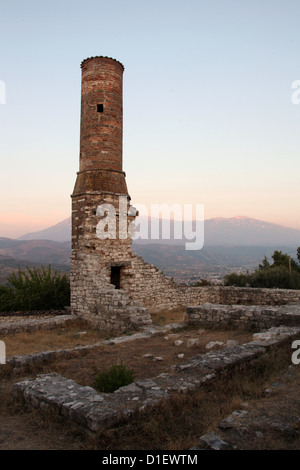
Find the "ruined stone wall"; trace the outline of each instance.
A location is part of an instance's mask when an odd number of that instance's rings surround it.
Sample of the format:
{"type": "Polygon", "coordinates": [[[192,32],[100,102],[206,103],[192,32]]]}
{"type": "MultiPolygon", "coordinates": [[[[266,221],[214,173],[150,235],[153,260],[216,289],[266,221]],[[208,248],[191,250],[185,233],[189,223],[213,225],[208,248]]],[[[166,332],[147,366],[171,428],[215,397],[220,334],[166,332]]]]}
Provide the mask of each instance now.
{"type": "MultiPolygon", "coordinates": [[[[127,299],[142,307],[147,307],[151,313],[171,309],[184,308],[188,306],[202,305],[205,303],[235,305],[264,305],[269,306],[283,305],[295,302],[300,302],[300,290],[227,287],[221,286],[191,287],[180,287],[167,278],[154,266],[144,262],[142,258],[128,251],[125,259],[123,250],[121,253],[123,261],[127,261],[122,269],[121,289],[117,290],[110,284],[109,275],[109,268],[110,264],[108,260],[107,265],[99,262],[99,257],[89,254],[76,254],[85,261],[80,263],[80,274],[77,281],[72,281],[76,288],[72,289],[72,302],[86,319],[91,319],[99,309],[101,301],[102,292],[111,290],[113,296],[111,300],[115,302],[118,296],[122,299],[123,291],[127,299]]],[[[106,325],[111,322],[108,314],[106,325]]],[[[145,321],[145,317],[140,323],[141,327],[145,321]]],[[[106,259],[103,253],[102,262],[106,259]]]]}
{"type": "Polygon", "coordinates": [[[230,287],[220,286],[220,303],[229,304],[262,305],[282,305],[293,302],[300,302],[300,290],[283,289],[253,288],[246,288],[230,287]]]}
{"type": "Polygon", "coordinates": [[[161,273],[153,266],[145,264],[141,258],[136,264],[133,264],[135,271],[140,274],[138,278],[133,277],[133,281],[129,289],[133,298],[148,306],[151,310],[156,311],[171,308],[185,307],[189,305],[201,305],[205,303],[235,305],[235,304],[250,305],[283,305],[295,302],[300,302],[300,290],[256,288],[246,288],[218,286],[192,287],[180,287],[173,283],[161,273]]]}
{"type": "Polygon", "coordinates": [[[300,290],[282,289],[255,288],[245,287],[219,286],[208,286],[204,287],[183,287],[177,289],[186,305],[190,304],[191,305],[202,304],[206,302],[224,304],[263,305],[283,305],[294,302],[300,302],[300,290]]]}
{"type": "Polygon", "coordinates": [[[211,304],[207,303],[202,305],[188,307],[186,313],[186,321],[190,324],[200,327],[227,328],[225,327],[244,328],[254,328],[258,329],[281,325],[292,326],[297,326],[300,322],[300,304],[290,304],[282,306],[252,305],[254,306],[237,305],[211,304]]]}
{"type": "Polygon", "coordinates": [[[151,323],[151,318],[147,308],[142,304],[136,303],[130,296],[128,291],[124,289],[116,289],[110,282],[109,276],[110,264],[105,264],[105,254],[102,258],[96,251],[95,253],[83,252],[79,253],[75,251],[72,255],[73,256],[72,265],[73,269],[70,275],[71,289],[71,304],[73,314],[79,316],[88,321],[95,327],[112,331],[124,331],[141,327],[151,323]]]}

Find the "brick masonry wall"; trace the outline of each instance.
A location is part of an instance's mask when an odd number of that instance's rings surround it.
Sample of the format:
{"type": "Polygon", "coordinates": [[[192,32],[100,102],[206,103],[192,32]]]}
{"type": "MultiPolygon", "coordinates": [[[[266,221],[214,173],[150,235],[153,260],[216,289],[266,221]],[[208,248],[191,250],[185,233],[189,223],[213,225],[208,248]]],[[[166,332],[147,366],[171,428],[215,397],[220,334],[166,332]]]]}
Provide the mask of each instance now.
{"type": "Polygon", "coordinates": [[[81,65],[82,73],[81,100],[80,154],[80,171],[95,169],[107,169],[111,170],[122,171],[122,143],[123,131],[122,127],[123,115],[123,100],[122,96],[123,76],[124,67],[119,61],[105,57],[95,57],[84,60],[81,65]]]}

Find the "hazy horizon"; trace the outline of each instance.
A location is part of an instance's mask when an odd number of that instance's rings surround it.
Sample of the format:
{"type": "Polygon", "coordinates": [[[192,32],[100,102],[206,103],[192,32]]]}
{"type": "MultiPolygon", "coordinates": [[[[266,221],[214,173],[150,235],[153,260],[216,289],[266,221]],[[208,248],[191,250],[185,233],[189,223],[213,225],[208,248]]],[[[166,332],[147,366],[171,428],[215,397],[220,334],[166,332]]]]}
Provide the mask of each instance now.
{"type": "MultiPolygon", "coordinates": [[[[0,237],[5,237],[15,239],[24,236],[28,234],[42,231],[50,228],[67,221],[71,220],[71,215],[64,219],[59,221],[54,222],[54,224],[48,225],[41,228],[22,231],[20,227],[18,231],[7,232],[10,234],[2,234],[6,231],[0,232],[0,237]]],[[[274,224],[274,223],[267,220],[258,219],[254,217],[250,217],[242,215],[238,215],[231,217],[221,217],[205,218],[204,221],[216,220],[221,219],[219,220],[226,219],[224,220],[235,219],[252,219],[263,222],[263,223],[274,224]]],[[[281,227],[294,230],[300,230],[296,228],[285,226],[287,225],[279,224],[275,223],[275,225],[281,226],[281,227]]],[[[140,216],[143,217],[143,215],[140,216]]]]}

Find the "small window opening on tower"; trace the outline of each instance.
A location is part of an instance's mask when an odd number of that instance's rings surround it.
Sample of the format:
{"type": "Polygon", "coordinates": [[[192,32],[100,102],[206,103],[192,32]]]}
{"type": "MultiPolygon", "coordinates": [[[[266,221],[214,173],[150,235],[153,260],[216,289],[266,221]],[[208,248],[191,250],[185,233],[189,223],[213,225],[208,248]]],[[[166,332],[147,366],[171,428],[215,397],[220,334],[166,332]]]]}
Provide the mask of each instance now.
{"type": "Polygon", "coordinates": [[[111,266],[111,284],[115,285],[116,289],[120,289],[120,284],[121,270],[121,266],[111,266]]]}
{"type": "Polygon", "coordinates": [[[99,113],[103,113],[104,108],[103,110],[103,104],[97,104],[97,112],[99,113]]]}

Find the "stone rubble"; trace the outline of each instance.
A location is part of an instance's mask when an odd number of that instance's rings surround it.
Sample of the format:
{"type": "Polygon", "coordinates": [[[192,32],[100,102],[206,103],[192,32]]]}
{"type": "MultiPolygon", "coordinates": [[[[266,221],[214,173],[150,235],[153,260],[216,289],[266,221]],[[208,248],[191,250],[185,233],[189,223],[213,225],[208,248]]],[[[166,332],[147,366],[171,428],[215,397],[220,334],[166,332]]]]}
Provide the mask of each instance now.
{"type": "Polygon", "coordinates": [[[219,341],[212,341],[206,344],[206,349],[209,350],[219,346],[223,346],[224,343],[219,341]]]}
{"type": "MultiPolygon", "coordinates": [[[[281,397],[276,401],[276,411],[272,402],[266,401],[264,405],[263,412],[255,404],[241,403],[241,408],[234,411],[229,415],[221,420],[214,431],[199,437],[199,446],[192,447],[195,450],[237,450],[249,449],[247,450],[266,449],[271,440],[272,444],[276,435],[280,437],[280,442],[285,441],[290,443],[299,438],[299,426],[300,420],[298,414],[299,402],[292,403],[291,407],[286,411],[287,401],[287,390],[290,386],[290,382],[285,384],[279,383],[270,384],[272,388],[265,389],[265,394],[272,393],[274,388],[277,390],[282,389],[281,397]]],[[[292,375],[296,376],[297,372],[290,370],[283,375],[292,375]]]]}
{"type": "Polygon", "coordinates": [[[211,449],[214,450],[220,450],[225,449],[228,445],[226,442],[221,439],[218,435],[213,432],[210,432],[200,437],[200,441],[205,445],[211,449]]]}

